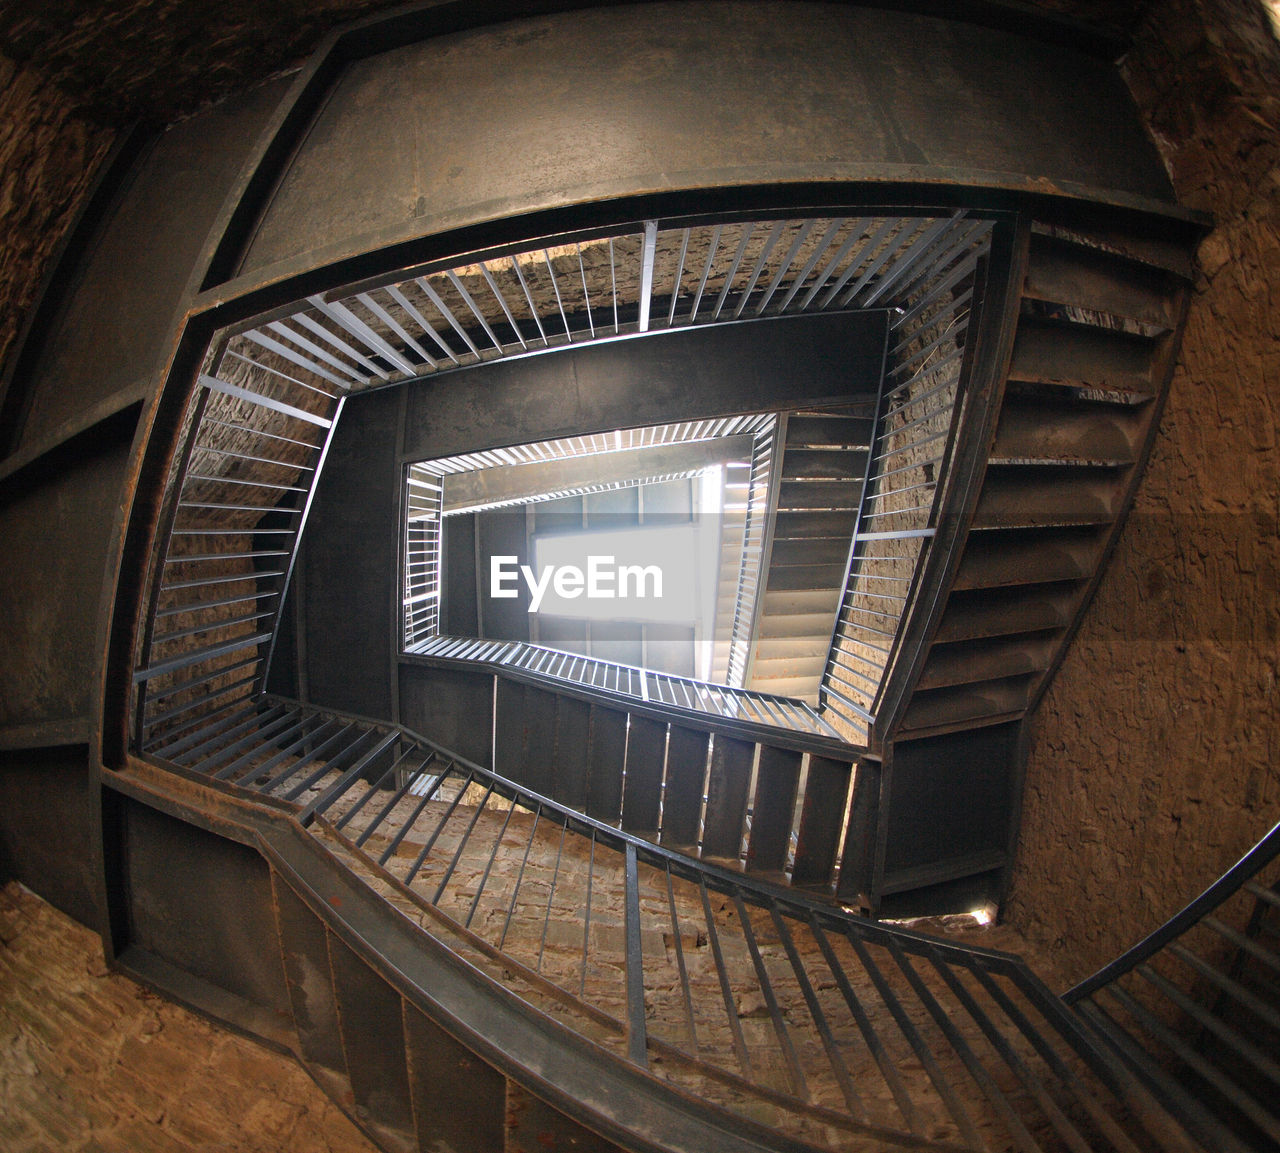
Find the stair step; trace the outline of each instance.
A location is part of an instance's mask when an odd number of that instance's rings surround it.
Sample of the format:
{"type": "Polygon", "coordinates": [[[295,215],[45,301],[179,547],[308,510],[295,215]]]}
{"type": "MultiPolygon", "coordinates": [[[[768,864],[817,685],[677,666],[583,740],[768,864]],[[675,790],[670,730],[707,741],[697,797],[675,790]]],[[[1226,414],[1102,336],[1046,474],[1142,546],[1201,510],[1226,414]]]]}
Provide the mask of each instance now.
{"type": "Polygon", "coordinates": [[[1030,637],[1001,638],[988,641],[969,641],[932,647],[917,685],[917,692],[962,685],[974,685],[1007,677],[1041,673],[1048,667],[1054,639],[1041,634],[1030,637]]]}
{"type": "Polygon", "coordinates": [[[808,512],[794,511],[779,511],[775,519],[774,540],[799,539],[814,537],[842,537],[847,541],[851,539],[856,519],[856,511],[812,511],[808,512]]]}
{"type": "Polygon", "coordinates": [[[1031,237],[1029,266],[1024,289],[1025,297],[1099,311],[1168,330],[1175,327],[1178,283],[1171,273],[1068,240],[1037,234],[1031,237]]]}
{"type": "Polygon", "coordinates": [[[818,659],[825,662],[830,638],[829,631],[805,636],[763,638],[757,643],[756,654],[756,667],[759,668],[761,661],[780,660],[818,659]]]}
{"type": "MultiPolygon", "coordinates": [[[[1091,251],[1114,254],[1135,263],[1171,272],[1179,282],[1186,283],[1194,278],[1195,270],[1192,252],[1183,241],[1152,236],[1138,236],[1129,231],[1104,228],[1094,225],[1085,230],[1072,228],[1067,240],[1091,251]]],[[[1048,226],[1037,224],[1033,226],[1033,235],[1049,235],[1048,226]]]]}
{"type": "Polygon", "coordinates": [[[807,415],[789,416],[785,443],[788,449],[794,446],[843,446],[867,449],[869,445],[872,428],[871,418],[840,415],[819,416],[807,415]]]}
{"type": "Polygon", "coordinates": [[[776,638],[780,639],[823,635],[829,638],[834,621],[834,608],[830,611],[815,613],[771,613],[762,615],[759,622],[758,635],[762,640],[776,638]]]}
{"type": "Polygon", "coordinates": [[[788,446],[783,455],[780,475],[784,480],[803,479],[861,479],[866,471],[867,451],[862,449],[828,448],[795,448],[788,446]]]}
{"type": "Polygon", "coordinates": [[[980,690],[968,685],[920,692],[914,695],[901,723],[901,731],[937,730],[967,726],[976,721],[992,721],[1007,717],[1012,718],[1025,710],[1034,678],[1030,676],[1014,676],[1001,681],[984,683],[980,690]]]}
{"type": "Polygon", "coordinates": [[[819,675],[782,678],[753,676],[748,688],[753,691],[802,700],[812,705],[816,705],[818,699],[819,675]]]}
{"type": "Polygon", "coordinates": [[[770,591],[811,591],[831,589],[836,594],[843,588],[844,566],[842,562],[834,564],[800,564],[780,566],[772,566],[768,575],[768,587],[770,591]]]}
{"type": "Polygon", "coordinates": [[[771,556],[771,585],[773,571],[780,566],[809,565],[839,565],[842,569],[846,563],[852,537],[777,539],[775,536],[771,556]]]}
{"type": "Polygon", "coordinates": [[[979,534],[970,538],[960,565],[954,587],[959,590],[996,588],[1082,580],[1090,574],[1102,544],[1096,533],[1083,534],[1032,530],[1016,534],[979,534]]]}
{"type": "Polygon", "coordinates": [[[1075,597],[1069,592],[1053,592],[1038,588],[1014,588],[1010,589],[958,592],[950,598],[935,638],[935,643],[947,643],[996,636],[1064,629],[1069,621],[1075,597]]]}
{"type": "Polygon", "coordinates": [[[784,680],[796,678],[813,678],[820,677],[825,666],[825,652],[800,656],[776,657],[761,657],[758,652],[753,668],[753,680],[758,682],[766,680],[784,680]]]}
{"type": "Polygon", "coordinates": [[[1016,334],[1009,379],[1034,383],[1066,385],[1083,388],[1151,396],[1154,392],[1151,376],[1154,342],[1148,338],[1097,327],[1031,317],[1021,317],[1016,334]]]}
{"type": "Polygon", "coordinates": [[[842,590],[833,587],[820,589],[772,590],[766,591],[762,600],[762,614],[774,618],[797,614],[804,615],[822,613],[833,616],[837,608],[842,590]]]}
{"type": "Polygon", "coordinates": [[[1005,402],[990,459],[994,463],[1030,461],[1048,463],[1129,465],[1135,461],[1139,422],[1132,413],[1110,407],[1037,400],[1023,394],[1008,397],[1005,402]]]}
{"type": "Polygon", "coordinates": [[[1078,524],[1107,524],[1114,518],[1113,504],[1119,492],[1110,470],[1037,466],[994,467],[989,470],[980,495],[973,525],[975,529],[1004,528],[1078,524]]]}
{"type": "Polygon", "coordinates": [[[784,481],[779,486],[778,512],[794,510],[856,510],[861,496],[862,481],[812,480],[784,481]]]}

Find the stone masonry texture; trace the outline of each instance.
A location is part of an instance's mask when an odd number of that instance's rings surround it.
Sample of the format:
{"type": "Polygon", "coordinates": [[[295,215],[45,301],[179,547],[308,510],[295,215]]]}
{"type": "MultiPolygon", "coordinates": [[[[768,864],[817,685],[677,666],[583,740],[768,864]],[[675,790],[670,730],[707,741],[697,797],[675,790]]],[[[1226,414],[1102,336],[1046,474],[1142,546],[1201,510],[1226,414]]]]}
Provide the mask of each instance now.
{"type": "Polygon", "coordinates": [[[292,1060],[215,1025],[107,970],[97,937],[13,882],[0,890],[0,1148],[7,1153],[171,1153],[194,1149],[217,1153],[372,1153],[374,1147],[292,1060]]]}

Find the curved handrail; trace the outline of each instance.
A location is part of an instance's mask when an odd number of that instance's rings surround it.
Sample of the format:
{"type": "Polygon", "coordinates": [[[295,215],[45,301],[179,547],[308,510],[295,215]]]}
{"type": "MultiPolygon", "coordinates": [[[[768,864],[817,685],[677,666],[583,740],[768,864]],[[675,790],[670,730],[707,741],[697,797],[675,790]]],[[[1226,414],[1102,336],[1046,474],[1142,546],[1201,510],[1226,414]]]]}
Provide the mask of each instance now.
{"type": "Polygon", "coordinates": [[[1014,1137],[1033,1130],[1056,1133],[1048,1147],[1127,1148],[1106,1096],[1128,1099],[1133,1080],[1092,1046],[1088,1034],[1015,956],[875,923],[708,861],[699,861],[584,815],[401,727],[262,697],[255,704],[159,751],[159,765],[279,811],[281,805],[356,873],[419,919],[428,915],[433,933],[471,964],[631,1067],[732,1114],[767,1107],[798,1148],[841,1140],[814,1135],[813,1124],[894,1144],[982,1148],[981,1127],[997,1117],[1014,1137]],[[1036,1112],[1059,1093],[1081,1104],[1099,1126],[1086,1135],[1056,1107],[1036,1112]],[[923,1069],[922,1084],[902,1076],[904,1061],[923,1069]],[[612,946],[592,936],[594,932],[619,936],[612,946]],[[1079,1058],[1090,1073],[1070,1073],[1079,1058]],[[1027,1092],[1009,1092],[1009,1076],[1027,1092]]]}
{"type": "Polygon", "coordinates": [[[1166,922],[1113,961],[1063,994],[1062,999],[1067,1005],[1074,1005],[1147,961],[1209,915],[1280,855],[1280,821],[1264,837],[1217,880],[1166,922]]]}

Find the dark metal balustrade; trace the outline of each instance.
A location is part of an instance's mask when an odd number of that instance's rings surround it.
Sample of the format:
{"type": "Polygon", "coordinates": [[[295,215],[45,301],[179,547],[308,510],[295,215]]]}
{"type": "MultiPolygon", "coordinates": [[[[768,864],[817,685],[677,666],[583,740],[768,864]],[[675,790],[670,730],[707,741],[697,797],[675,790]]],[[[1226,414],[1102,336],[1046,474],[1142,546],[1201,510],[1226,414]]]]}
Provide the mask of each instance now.
{"type": "Polygon", "coordinates": [[[171,472],[165,517],[152,564],[150,609],[138,640],[135,674],[135,732],[142,745],[190,719],[261,690],[293,564],[334,427],[341,413],[342,397],[313,377],[305,379],[265,356],[247,373],[238,361],[223,361],[222,377],[203,373],[189,403],[184,439],[171,472]]]}
{"type": "Polygon", "coordinates": [[[823,678],[821,706],[856,733],[868,733],[875,721],[875,707],[920,560],[936,530],[936,501],[954,429],[953,412],[961,394],[964,340],[977,299],[976,273],[989,248],[990,222],[974,222],[912,285],[891,325],[887,372],[881,386],[865,480],[847,565],[844,589],[823,678]]]}
{"type": "MultiPolygon", "coordinates": [[[[854,731],[866,731],[935,516],[934,500],[951,442],[974,271],[986,248],[985,222],[943,218],[847,218],[645,229],[633,238],[639,290],[632,301],[595,291],[599,277],[618,283],[619,235],[475,260],[333,299],[219,340],[193,393],[171,472],[135,663],[136,746],[162,766],[292,815],[331,856],[474,967],[610,1059],[734,1116],[766,1121],[784,1147],[847,1148],[860,1143],[975,1149],[1240,1148],[1275,1139],[1275,1064],[1250,1030],[1274,1028],[1274,889],[1249,880],[1241,890],[1256,902],[1242,923],[1215,912],[1196,928],[1221,939],[1205,959],[1179,937],[1069,996],[1071,1013],[1014,958],[876,925],[796,892],[798,884],[834,891],[856,754],[813,711],[758,694],[711,687],[525,646],[465,652],[493,668],[496,773],[403,729],[260,695],[284,592],[329,436],[347,392],[504,356],[670,327],[822,308],[897,307],[896,347],[879,409],[825,701],[854,731]],[[578,268],[581,295],[563,279],[566,259],[578,268]],[[609,787],[591,796],[592,771],[609,787]],[[1194,975],[1179,984],[1174,960],[1194,975]]],[[[1062,387],[1036,359],[1041,335],[1080,330],[1119,358],[1148,331],[1099,334],[1092,313],[1044,320],[1030,307],[1020,325],[1014,367],[1033,382],[1062,387]]],[[[1035,239],[1025,298],[1067,308],[1047,271],[1076,256],[1071,239],[1035,239]]],[[[1005,468],[1052,467],[1022,452],[1005,468]]],[[[1081,400],[1093,402],[1098,382],[1081,373],[1081,400]]],[[[1120,382],[1158,375],[1145,361],[1120,382]]],[[[1128,264],[1123,281],[1159,279],[1128,264]]],[[[431,548],[430,528],[406,548],[431,548]]],[[[429,607],[410,626],[430,632],[429,607]]]]}
{"type": "Polygon", "coordinates": [[[1237,864],[1156,932],[1065,995],[1063,1000],[1100,1031],[1115,1051],[1208,1148],[1226,1151],[1276,1148],[1280,1143],[1280,878],[1275,862],[1280,855],[1280,828],[1278,824],[1237,864]]]}
{"type": "Polygon", "coordinates": [[[641,703],[698,713],[840,740],[840,734],[806,703],[774,695],[733,688],[648,669],[519,642],[481,640],[446,636],[423,639],[405,648],[410,655],[466,661],[520,671],[572,685],[629,698],[641,703]]]}
{"type": "MultiPolygon", "coordinates": [[[[898,307],[904,334],[934,315],[977,260],[990,224],[956,212],[948,216],[906,215],[843,216],[664,226],[651,220],[640,229],[462,259],[446,267],[388,275],[383,286],[314,296],[293,314],[219,335],[206,359],[171,473],[144,628],[135,651],[135,735],[144,747],[176,722],[260,689],[297,545],[331,430],[345,395],[487,360],[650,331],[812,312],[898,307]]],[[[739,578],[740,608],[731,640],[731,674],[741,674],[755,588],[749,564],[739,578]]],[[[415,640],[431,632],[436,609],[422,571],[414,570],[409,631],[415,640]]],[[[412,554],[433,548],[429,518],[406,529],[406,550],[412,554]]],[[[754,515],[748,545],[759,553],[767,526],[754,515]]],[[[866,732],[856,708],[845,721],[851,735],[866,732]]],[[[831,681],[832,703],[850,691],[831,681]]],[[[871,557],[862,557],[863,570],[871,580],[871,557]]],[[[754,467],[751,492],[761,487],[754,467]]]]}
{"type": "MultiPolygon", "coordinates": [[[[441,575],[441,525],[446,478],[473,471],[586,458],[602,454],[745,435],[752,436],[750,462],[743,468],[730,468],[724,482],[723,520],[726,526],[739,517],[743,521],[731,620],[717,628],[717,648],[726,648],[723,685],[740,690],[745,669],[745,657],[755,616],[775,442],[776,416],[770,412],[618,430],[479,451],[410,464],[406,471],[403,600],[403,643],[406,652],[443,656],[447,650],[459,659],[477,659],[474,648],[445,644],[438,627],[441,575]]],[[[692,680],[639,670],[639,677],[617,671],[627,667],[604,661],[566,661],[551,649],[547,659],[538,659],[528,644],[520,648],[519,666],[552,677],[624,692],[656,690],[654,699],[731,716],[745,714],[764,723],[796,724],[803,731],[835,733],[816,718],[796,711],[785,698],[766,710],[692,680]],[[686,682],[699,687],[693,692],[660,691],[686,682]]],[[[655,484],[696,474],[685,472],[637,477],[626,481],[589,484],[484,504],[485,509],[588,494],[637,483],[655,484]]],[[[490,645],[486,659],[503,662],[514,652],[490,645]]]]}
{"type": "Polygon", "coordinates": [[[902,306],[906,325],[950,286],[940,286],[933,272],[945,266],[959,283],[968,254],[989,225],[957,211],[949,215],[866,215],[688,224],[654,220],[605,233],[510,249],[389,276],[354,293],[341,289],[309,297],[292,313],[243,332],[231,341],[232,354],[255,357],[264,349],[342,390],[378,387],[496,359],[654,331],[808,313],[902,306]]]}
{"type": "Polygon", "coordinates": [[[159,763],[220,787],[285,806],[333,856],[428,932],[547,1017],[597,1045],[601,1060],[625,1061],[660,1083],[694,1094],[709,1107],[765,1121],[789,1148],[922,1147],[945,1149],[1133,1150],[1168,1141],[1167,1121],[1130,1072],[1091,1043],[1088,1034],[1017,958],[870,922],[704,863],[699,864],[564,807],[406,730],[264,697],[225,712],[154,750],[159,763]]]}

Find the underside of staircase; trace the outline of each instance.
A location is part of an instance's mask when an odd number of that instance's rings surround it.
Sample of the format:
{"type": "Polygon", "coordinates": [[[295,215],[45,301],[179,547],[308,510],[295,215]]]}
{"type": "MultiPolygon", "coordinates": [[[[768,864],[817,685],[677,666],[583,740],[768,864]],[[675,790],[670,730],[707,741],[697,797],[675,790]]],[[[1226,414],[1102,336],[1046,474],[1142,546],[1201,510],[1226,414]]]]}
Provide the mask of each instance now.
{"type": "Polygon", "coordinates": [[[844,587],[852,539],[866,473],[872,421],[858,414],[815,413],[789,416],[782,437],[779,486],[773,512],[762,604],[746,687],[817,703],[841,592],[844,587]]]}
{"type": "Polygon", "coordinates": [[[1193,1147],[1149,1092],[1016,958],[888,927],[671,853],[570,811],[402,730],[269,698],[226,713],[123,773],[118,820],[130,877],[131,943],[119,957],[125,969],[199,1005],[219,986],[224,1016],[293,1047],[316,1078],[387,1148],[518,1149],[535,1128],[544,1147],[655,1149],[1041,1148],[1193,1147]],[[173,869],[171,853],[212,880],[195,891],[173,869]]]}
{"type": "MultiPolygon", "coordinates": [[[[909,930],[887,918],[999,906],[1013,871],[1028,722],[1079,626],[1133,501],[1173,370],[1202,219],[1178,209],[1097,38],[993,10],[972,24],[931,14],[792,4],[806,48],[788,47],[769,5],[672,6],[662,53],[686,101],[710,89],[689,160],[615,174],[608,132],[573,163],[606,167],[594,184],[521,182],[520,133],[503,139],[511,180],[488,159],[479,175],[440,177],[432,213],[404,213],[403,126],[427,122],[466,172],[469,138],[565,102],[564,123],[618,124],[665,93],[625,68],[547,93],[544,49],[568,69],[593,52],[652,51],[645,5],[530,15],[425,4],[334,33],[305,72],[218,114],[225,140],[197,126],[114,168],[69,251],[91,270],[130,195],[179,213],[172,235],[155,226],[167,312],[121,356],[154,390],[129,402],[137,437],[122,474],[122,532],[102,603],[100,708],[91,734],[94,879],[107,955],[122,971],[292,1054],[384,1149],[498,1153],[560,1148],[607,1151],[1173,1150],[1275,1148],[1276,834],[1162,934],[1062,998],[1016,957],[909,930]],[[719,556],[716,683],[532,643],[442,632],[440,602],[446,472],[602,457],[629,437],[696,473],[706,443],[737,437],[719,556]],[[852,58],[912,90],[901,109],[930,156],[852,103],[814,129],[808,116],[853,81],[852,58]],[[741,131],[726,117],[775,72],[728,48],[781,51],[804,84],[802,117],[782,90],[746,101],[779,132],[741,131]],[[506,60],[518,82],[452,112],[421,77],[499,75],[506,60]],[[219,157],[194,253],[185,201],[146,173],[201,171],[219,157]],[[1031,83],[1073,147],[1008,105],[1031,83]],[[915,59],[944,60],[967,84],[943,95],[915,59]],[[725,42],[722,74],[705,72],[703,21],[725,42]],[[812,132],[802,159],[776,158],[799,124],[812,132]],[[1081,106],[1081,77],[1094,79],[1101,113],[1081,106]]],[[[53,295],[17,364],[48,366],[63,315],[53,295]]]]}

